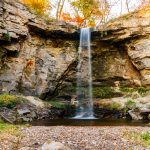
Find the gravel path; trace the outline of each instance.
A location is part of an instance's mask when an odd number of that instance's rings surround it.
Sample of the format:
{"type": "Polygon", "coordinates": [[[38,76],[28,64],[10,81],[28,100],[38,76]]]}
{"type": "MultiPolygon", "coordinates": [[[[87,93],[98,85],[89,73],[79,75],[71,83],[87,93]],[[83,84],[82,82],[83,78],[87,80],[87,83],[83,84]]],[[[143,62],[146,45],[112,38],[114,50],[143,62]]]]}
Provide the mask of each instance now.
{"type": "Polygon", "coordinates": [[[128,140],[123,137],[124,132],[128,132],[132,131],[139,132],[143,132],[150,131],[150,127],[74,127],[56,126],[46,127],[40,126],[32,127],[26,128],[22,130],[24,136],[23,137],[20,143],[20,147],[26,146],[31,147],[37,148],[43,144],[45,142],[50,139],[50,140],[60,142],[69,147],[73,150],[150,150],[150,147],[144,147],[141,145],[128,140]]]}
{"type": "Polygon", "coordinates": [[[34,126],[30,127],[21,127],[21,132],[18,133],[20,134],[14,135],[5,134],[4,137],[0,134],[1,138],[0,143],[0,150],[18,150],[23,147],[30,147],[29,150],[36,150],[47,141],[52,140],[50,141],[55,141],[63,143],[64,145],[69,147],[73,150],[150,150],[150,145],[149,147],[145,147],[131,139],[128,140],[128,139],[124,137],[124,133],[137,132],[141,133],[149,131],[150,133],[150,127],[125,127],[121,126],[113,127],[106,126],[108,127],[84,127],[52,126],[47,127],[45,126],[34,126]]]}

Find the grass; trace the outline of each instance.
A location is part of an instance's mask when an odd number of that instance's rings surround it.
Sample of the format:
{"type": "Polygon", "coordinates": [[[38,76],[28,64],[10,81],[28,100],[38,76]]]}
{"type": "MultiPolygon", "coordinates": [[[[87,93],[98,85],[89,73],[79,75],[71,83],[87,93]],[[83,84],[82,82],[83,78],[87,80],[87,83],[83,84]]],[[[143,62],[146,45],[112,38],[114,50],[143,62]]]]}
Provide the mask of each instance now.
{"type": "Polygon", "coordinates": [[[18,146],[23,136],[23,135],[20,130],[20,126],[16,125],[9,124],[5,123],[4,122],[0,120],[0,146],[3,142],[4,144],[7,140],[8,142],[8,146],[10,142],[11,144],[12,145],[14,149],[18,149],[18,146]]]}
{"type": "Polygon", "coordinates": [[[8,134],[11,135],[18,135],[19,133],[19,126],[6,123],[1,120],[0,121],[0,140],[1,140],[3,136],[8,134]]]}
{"type": "Polygon", "coordinates": [[[1,94],[0,97],[0,107],[4,107],[11,108],[15,107],[19,101],[18,97],[17,96],[5,93],[6,94],[1,94]]]}
{"type": "Polygon", "coordinates": [[[136,132],[130,131],[132,132],[126,132],[124,133],[124,137],[128,139],[129,140],[134,141],[134,142],[143,146],[150,146],[150,132],[144,132],[142,133],[136,132]]]}
{"type": "Polygon", "coordinates": [[[5,123],[1,120],[0,121],[0,133],[5,132],[6,132],[10,129],[14,129],[17,128],[13,125],[5,123]]]}

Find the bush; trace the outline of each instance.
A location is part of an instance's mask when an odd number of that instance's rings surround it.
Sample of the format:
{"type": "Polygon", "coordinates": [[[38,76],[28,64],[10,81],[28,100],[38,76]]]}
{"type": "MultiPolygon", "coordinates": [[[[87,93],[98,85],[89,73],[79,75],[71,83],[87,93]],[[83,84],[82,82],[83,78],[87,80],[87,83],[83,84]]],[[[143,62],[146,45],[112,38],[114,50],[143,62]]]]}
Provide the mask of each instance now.
{"type": "Polygon", "coordinates": [[[18,98],[14,95],[7,94],[4,94],[0,95],[0,107],[4,107],[11,108],[15,107],[18,102],[18,98]]]}

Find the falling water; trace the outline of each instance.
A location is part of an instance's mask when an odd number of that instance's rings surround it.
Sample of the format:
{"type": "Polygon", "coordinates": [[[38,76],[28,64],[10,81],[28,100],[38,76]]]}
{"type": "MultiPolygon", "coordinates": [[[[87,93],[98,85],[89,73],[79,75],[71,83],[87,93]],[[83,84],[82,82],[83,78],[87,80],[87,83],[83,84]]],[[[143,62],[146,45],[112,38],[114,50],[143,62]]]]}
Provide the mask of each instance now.
{"type": "Polygon", "coordinates": [[[79,101],[78,107],[75,118],[80,119],[94,119],[93,110],[93,101],[92,96],[93,98],[92,91],[92,73],[91,56],[91,49],[90,45],[91,39],[91,28],[83,28],[81,29],[80,38],[80,44],[78,52],[78,58],[77,75],[77,97],[78,103],[79,101]]]}

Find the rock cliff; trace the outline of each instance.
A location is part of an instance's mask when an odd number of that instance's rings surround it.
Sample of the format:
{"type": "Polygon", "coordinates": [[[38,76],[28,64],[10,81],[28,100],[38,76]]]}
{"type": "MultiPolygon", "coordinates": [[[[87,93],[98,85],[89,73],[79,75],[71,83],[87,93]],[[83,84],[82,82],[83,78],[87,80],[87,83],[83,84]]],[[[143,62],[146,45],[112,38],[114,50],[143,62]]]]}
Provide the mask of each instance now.
{"type": "MultiPolygon", "coordinates": [[[[27,95],[35,95],[44,98],[51,96],[59,90],[62,89],[59,95],[67,95],[75,89],[74,86],[76,82],[76,74],[75,70],[79,37],[79,33],[75,27],[62,21],[57,22],[51,20],[51,21],[36,15],[29,11],[26,7],[15,0],[4,0],[0,2],[0,92],[20,93],[27,95]]],[[[95,87],[105,87],[116,86],[116,84],[123,86],[146,86],[150,85],[150,35],[150,18],[145,15],[141,16],[138,12],[135,12],[109,22],[104,29],[100,29],[92,33],[92,41],[91,45],[92,51],[93,79],[95,87]]]]}
{"type": "Polygon", "coordinates": [[[0,65],[0,78],[1,92],[22,93],[26,95],[33,95],[44,96],[44,94],[48,92],[48,93],[52,94],[55,90],[68,71],[69,67],[75,61],[76,57],[75,55],[76,51],[76,42],[71,39],[77,37],[75,33],[74,27],[64,22],[49,21],[31,13],[27,8],[15,0],[5,0],[0,2],[0,44],[1,42],[0,51],[1,62],[0,65]]]}

